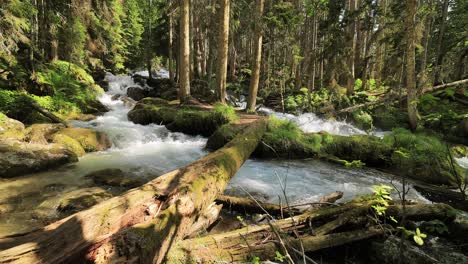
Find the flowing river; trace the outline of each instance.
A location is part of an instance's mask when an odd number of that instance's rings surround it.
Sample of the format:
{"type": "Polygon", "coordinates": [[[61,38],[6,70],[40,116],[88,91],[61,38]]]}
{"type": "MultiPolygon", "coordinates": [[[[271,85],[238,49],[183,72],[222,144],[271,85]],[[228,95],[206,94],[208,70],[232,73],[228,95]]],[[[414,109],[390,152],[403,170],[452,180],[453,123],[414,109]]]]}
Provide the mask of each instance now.
{"type": "MultiPolygon", "coordinates": [[[[198,159],[209,152],[204,149],[207,139],[202,137],[195,137],[168,131],[165,127],[156,124],[143,126],[128,121],[127,114],[132,108],[120,100],[112,100],[114,95],[125,94],[128,87],[137,86],[130,76],[115,76],[108,74],[107,79],[110,85],[109,90],[100,99],[102,103],[109,107],[110,111],[94,120],[85,122],[81,121],[72,121],[74,126],[91,128],[108,133],[113,143],[113,147],[106,151],[84,155],[77,163],[50,171],[9,179],[0,179],[0,237],[9,234],[24,232],[43,225],[40,219],[49,218],[53,221],[57,216],[57,208],[63,195],[78,189],[92,186],[91,181],[83,176],[91,172],[108,168],[119,168],[135,177],[140,177],[149,180],[171,170],[178,168],[198,159]]],[[[371,193],[373,184],[391,184],[401,187],[392,175],[368,168],[356,168],[348,169],[343,166],[316,160],[257,160],[251,159],[246,162],[228,186],[226,193],[234,195],[246,196],[246,191],[262,200],[277,202],[279,198],[284,201],[282,186],[284,186],[286,194],[290,203],[303,203],[309,201],[316,201],[319,197],[334,191],[344,191],[344,200],[348,200],[357,194],[371,193]]],[[[301,128],[308,132],[324,130],[330,133],[347,135],[364,133],[362,131],[344,122],[325,121],[312,114],[307,114],[298,117],[292,116],[287,117],[300,123],[301,128]]],[[[410,190],[409,199],[427,201],[415,191],[410,190]]],[[[162,71],[158,75],[165,76],[166,72],[162,71]]]]}

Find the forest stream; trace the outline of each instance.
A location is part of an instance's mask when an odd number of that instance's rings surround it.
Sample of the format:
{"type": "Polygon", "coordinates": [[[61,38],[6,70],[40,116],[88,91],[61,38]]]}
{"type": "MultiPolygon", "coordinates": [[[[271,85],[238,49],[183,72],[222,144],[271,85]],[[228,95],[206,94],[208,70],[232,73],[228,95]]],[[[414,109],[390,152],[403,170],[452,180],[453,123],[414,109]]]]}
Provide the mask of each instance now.
{"type": "MultiPolygon", "coordinates": [[[[0,236],[26,232],[44,225],[39,219],[49,218],[51,222],[58,218],[57,209],[63,196],[78,189],[93,187],[93,182],[84,176],[94,171],[111,168],[117,168],[135,177],[149,180],[171,170],[184,166],[200,158],[208,153],[205,147],[207,139],[199,136],[195,137],[169,131],[163,126],[154,124],[143,126],[128,121],[127,114],[132,108],[120,100],[114,100],[119,93],[125,96],[127,87],[138,86],[130,76],[115,76],[108,73],[109,89],[99,100],[111,110],[93,121],[72,121],[73,126],[91,128],[107,133],[112,140],[113,146],[110,150],[85,155],[76,163],[45,172],[9,179],[0,179],[0,206],[8,208],[9,213],[0,215],[0,236]]],[[[315,201],[325,194],[336,191],[344,192],[344,202],[358,194],[372,193],[372,185],[385,184],[394,184],[398,189],[400,185],[394,176],[374,169],[366,168],[347,168],[343,166],[319,160],[286,160],[282,159],[264,160],[249,159],[236,174],[225,192],[235,196],[247,196],[247,192],[260,200],[277,203],[282,194],[279,181],[284,182],[289,201],[294,204],[315,201]]],[[[310,113],[297,116],[279,114],[263,108],[264,112],[293,120],[306,132],[325,130],[330,133],[343,135],[360,134],[365,133],[345,122],[325,121],[310,113]],[[301,127],[301,121],[308,125],[301,127]]],[[[423,202],[428,202],[412,188],[407,198],[423,202]]],[[[163,70],[158,73],[160,77],[167,77],[167,72],[163,70]]],[[[111,193],[119,190],[108,189],[111,193]]]]}

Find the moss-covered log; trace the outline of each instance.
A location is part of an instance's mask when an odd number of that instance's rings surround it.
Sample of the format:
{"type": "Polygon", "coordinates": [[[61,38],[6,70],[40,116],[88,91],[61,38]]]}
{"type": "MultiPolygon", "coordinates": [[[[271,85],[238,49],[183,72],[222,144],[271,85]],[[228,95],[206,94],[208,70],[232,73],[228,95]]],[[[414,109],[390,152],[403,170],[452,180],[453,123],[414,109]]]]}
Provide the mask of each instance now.
{"type": "Polygon", "coordinates": [[[151,181],[139,188],[133,189],[122,195],[105,201],[89,209],[47,226],[40,231],[19,236],[0,239],[0,263],[60,263],[83,262],[106,263],[112,262],[125,263],[161,263],[167,251],[172,244],[189,235],[201,212],[205,212],[215,199],[225,188],[231,178],[253,151],[263,135],[266,125],[263,119],[251,125],[223,148],[183,168],[173,171],[151,181]]]}
{"type": "Polygon", "coordinates": [[[170,130],[174,132],[180,132],[192,135],[197,135],[210,136],[216,129],[230,121],[230,117],[224,111],[219,111],[215,108],[204,107],[199,105],[188,105],[180,106],[173,102],[169,102],[159,98],[145,98],[138,103],[128,114],[129,120],[135,123],[144,125],[152,123],[164,125],[170,130]]]}

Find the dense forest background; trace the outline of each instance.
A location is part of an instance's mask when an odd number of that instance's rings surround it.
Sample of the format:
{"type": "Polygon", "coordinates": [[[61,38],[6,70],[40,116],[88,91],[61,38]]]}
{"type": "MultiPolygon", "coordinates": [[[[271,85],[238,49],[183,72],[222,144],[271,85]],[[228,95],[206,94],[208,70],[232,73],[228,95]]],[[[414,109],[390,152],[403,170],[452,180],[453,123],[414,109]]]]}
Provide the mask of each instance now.
{"type": "MultiPolygon", "coordinates": [[[[176,81],[180,81],[180,42],[181,6],[189,5],[189,54],[190,80],[205,80],[214,91],[224,83],[215,80],[226,74],[228,90],[236,94],[248,94],[250,78],[258,40],[261,40],[258,102],[288,112],[312,111],[324,113],[375,100],[381,95],[392,91],[401,94],[408,90],[408,95],[418,99],[419,107],[428,110],[440,100],[431,95],[422,95],[422,89],[467,78],[468,44],[468,2],[461,0],[427,0],[417,1],[365,0],[225,1],[199,0],[195,1],[119,0],[56,1],[46,0],[9,0],[0,2],[0,91],[1,111],[13,117],[23,116],[13,102],[18,94],[26,92],[42,106],[65,115],[86,111],[99,88],[89,89],[92,79],[89,74],[97,81],[103,78],[105,71],[124,73],[129,70],[166,67],[176,81]],[[222,67],[224,53],[226,53],[227,72],[218,72],[222,67]],[[227,26],[227,35],[220,32],[227,26]],[[227,41],[224,49],[223,34],[227,41]]],[[[410,127],[415,128],[415,120],[422,118],[409,110],[410,127]]],[[[365,122],[369,115],[360,111],[354,113],[355,119],[365,122]]],[[[460,119],[455,110],[450,118],[460,119]]],[[[449,90],[447,96],[453,96],[453,90],[449,90]]]]}

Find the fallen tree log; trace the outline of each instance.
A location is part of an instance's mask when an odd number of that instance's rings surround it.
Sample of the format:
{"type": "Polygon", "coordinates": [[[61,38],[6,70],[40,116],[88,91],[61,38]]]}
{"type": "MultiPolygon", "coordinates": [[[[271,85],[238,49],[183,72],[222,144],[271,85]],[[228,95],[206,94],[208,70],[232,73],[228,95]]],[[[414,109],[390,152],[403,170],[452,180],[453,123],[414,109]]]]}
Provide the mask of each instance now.
{"type": "Polygon", "coordinates": [[[198,222],[199,214],[207,211],[214,200],[225,188],[230,180],[256,147],[266,128],[266,121],[261,119],[253,123],[222,148],[183,168],[168,173],[122,195],[105,201],[89,209],[47,226],[38,232],[0,239],[0,263],[110,263],[161,263],[167,251],[172,244],[189,235],[194,223],[198,222]]]}
{"type": "MultiPolygon", "coordinates": [[[[386,102],[397,100],[397,99],[405,97],[407,93],[405,92],[404,92],[400,94],[393,94],[384,97],[375,101],[365,103],[356,105],[336,111],[338,112],[335,113],[340,114],[345,113],[349,113],[362,108],[382,104],[386,102]]],[[[468,84],[468,79],[463,79],[465,80],[461,80],[454,82],[450,83],[422,89],[419,95],[431,92],[434,92],[445,89],[449,87],[468,84]]]]}
{"type": "MultiPolygon", "coordinates": [[[[266,259],[274,257],[276,249],[281,252],[281,248],[275,240],[275,236],[272,231],[272,227],[283,234],[300,234],[301,237],[290,237],[287,244],[300,250],[299,244],[301,241],[306,252],[308,252],[353,242],[382,234],[385,230],[372,228],[364,229],[371,222],[369,216],[372,202],[355,203],[351,202],[338,207],[326,208],[270,223],[271,225],[248,226],[234,231],[181,241],[173,246],[168,254],[167,259],[168,263],[190,263],[237,262],[248,261],[249,257],[253,255],[266,259]],[[339,233],[327,234],[352,222],[358,229],[339,233]]],[[[406,206],[406,220],[428,220],[439,219],[447,222],[453,220],[452,208],[444,204],[415,204],[406,206]]],[[[400,220],[403,214],[401,205],[390,205],[387,210],[387,215],[394,216],[400,220]]]]}
{"type": "Polygon", "coordinates": [[[324,206],[332,204],[343,197],[343,192],[334,192],[324,196],[317,202],[306,203],[299,205],[292,205],[289,207],[286,205],[282,205],[257,201],[256,201],[251,198],[236,197],[224,195],[220,195],[216,198],[216,202],[225,206],[225,210],[226,209],[243,213],[250,214],[262,214],[267,213],[273,216],[277,216],[288,215],[286,216],[296,215],[304,211],[297,207],[311,206],[306,210],[311,210],[320,208],[324,206]]]}
{"type": "Polygon", "coordinates": [[[36,103],[31,99],[32,100],[28,100],[30,106],[35,110],[44,116],[48,118],[53,122],[56,123],[60,123],[64,125],[66,126],[64,127],[69,127],[68,123],[63,120],[47,110],[43,108],[36,103]]]}

